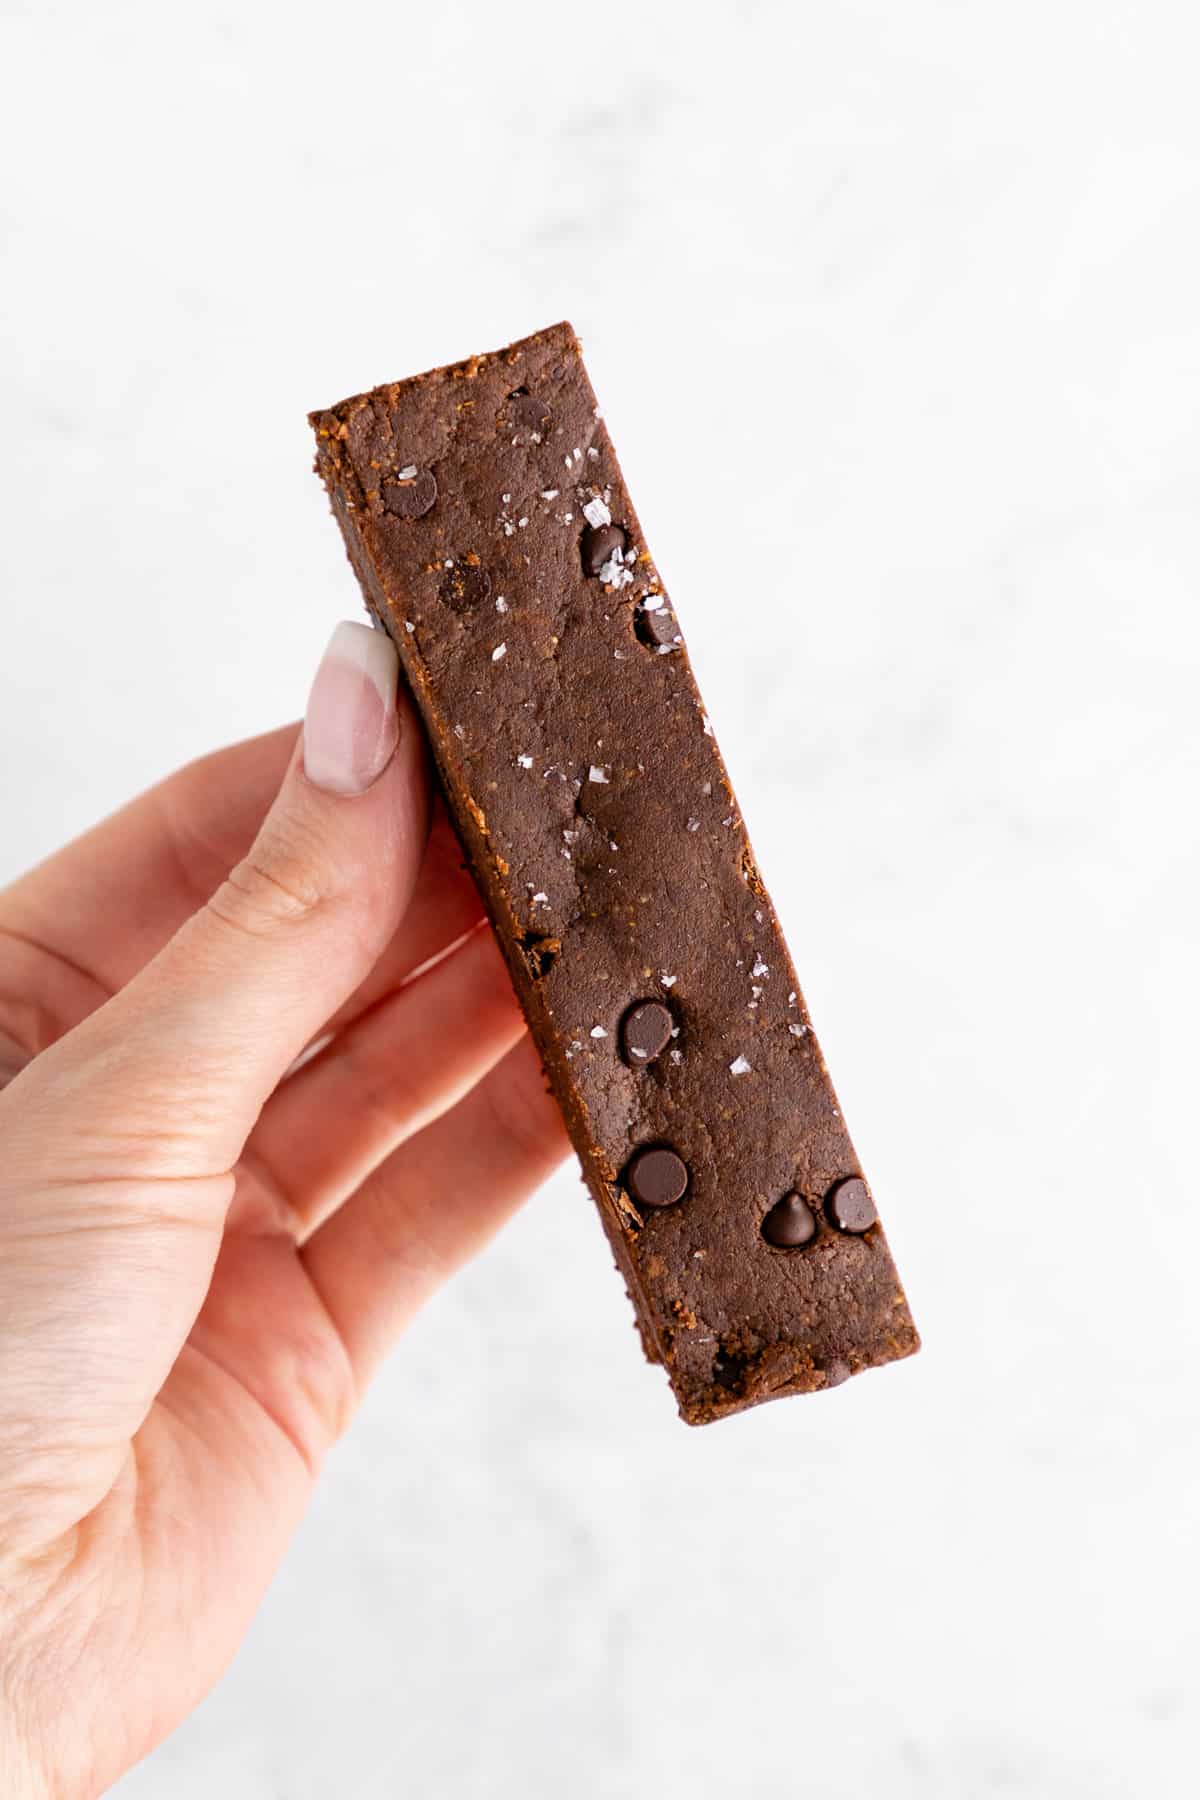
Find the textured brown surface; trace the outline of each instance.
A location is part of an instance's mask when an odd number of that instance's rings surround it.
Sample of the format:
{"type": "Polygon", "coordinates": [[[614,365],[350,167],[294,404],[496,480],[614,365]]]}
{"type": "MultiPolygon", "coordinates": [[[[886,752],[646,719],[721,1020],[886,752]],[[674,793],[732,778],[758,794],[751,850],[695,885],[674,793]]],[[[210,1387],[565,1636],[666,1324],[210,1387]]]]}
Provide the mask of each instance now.
{"type": "Polygon", "coordinates": [[[371,612],[392,634],[430,735],[448,801],[636,1310],[647,1355],[665,1365],[685,1420],[698,1424],[773,1396],[818,1389],[916,1350],[918,1340],[879,1224],[856,1236],[837,1229],[826,1199],[839,1181],[861,1174],[686,657],[669,614],[640,611],[642,598],[662,592],[569,325],[561,324],[496,353],[379,389],[312,416],[321,473],[371,612]],[[620,1179],[635,1150],[647,1145],[671,1145],[689,1166],[689,1190],[677,1204],[637,1209],[620,1179]],[[668,1049],[636,1067],[622,1059],[622,1020],[636,1001],[665,1002],[679,1030],[668,1049]],[[810,1203],[819,1227],[803,1248],[773,1248],[761,1235],[763,1217],[793,1191],[810,1203]],[[599,495],[634,553],[627,583],[589,572],[614,535],[587,527],[581,507],[599,495]]]}

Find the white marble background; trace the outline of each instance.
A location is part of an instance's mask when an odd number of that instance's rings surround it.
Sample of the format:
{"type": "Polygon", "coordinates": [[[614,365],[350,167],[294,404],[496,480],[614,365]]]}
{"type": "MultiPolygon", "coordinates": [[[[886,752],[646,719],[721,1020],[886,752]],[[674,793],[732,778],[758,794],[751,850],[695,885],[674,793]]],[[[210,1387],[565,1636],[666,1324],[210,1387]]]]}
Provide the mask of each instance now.
{"type": "Polygon", "coordinates": [[[812,1796],[816,1800],[1115,1800],[1193,1796],[1200,1768],[1196,1098],[1200,500],[1200,34],[1192,5],[855,0],[538,6],[5,0],[3,466],[2,874],[12,873],[184,757],[296,714],[325,634],[357,597],[310,466],[305,408],[571,316],[683,622],[857,1140],[881,1201],[928,1347],[908,1365],[693,1435],[677,1424],[661,1375],[641,1365],[622,1288],[575,1176],[554,1180],[497,1247],[420,1321],[330,1464],[319,1499],[234,1669],[190,1724],[118,1788],[122,1800],[337,1800],[812,1796]]]}

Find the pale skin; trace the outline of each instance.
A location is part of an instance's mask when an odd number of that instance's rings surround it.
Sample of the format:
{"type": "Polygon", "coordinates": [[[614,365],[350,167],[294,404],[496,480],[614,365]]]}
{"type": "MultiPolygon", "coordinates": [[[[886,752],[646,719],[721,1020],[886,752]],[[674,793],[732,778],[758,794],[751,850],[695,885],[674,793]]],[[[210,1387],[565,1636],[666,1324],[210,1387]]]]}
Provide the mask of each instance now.
{"type": "Polygon", "coordinates": [[[103,1791],[187,1715],[229,1663],[306,1506],[326,1451],[348,1424],[367,1383],[419,1307],[495,1230],[566,1152],[564,1133],[452,832],[431,800],[425,748],[411,711],[396,696],[392,646],[341,627],[315,683],[304,733],[290,726],[190,765],[0,894],[0,1792],[9,1800],[87,1800],[103,1791]],[[331,1042],[289,1075],[294,1061],[332,1030],[331,1042]]]}

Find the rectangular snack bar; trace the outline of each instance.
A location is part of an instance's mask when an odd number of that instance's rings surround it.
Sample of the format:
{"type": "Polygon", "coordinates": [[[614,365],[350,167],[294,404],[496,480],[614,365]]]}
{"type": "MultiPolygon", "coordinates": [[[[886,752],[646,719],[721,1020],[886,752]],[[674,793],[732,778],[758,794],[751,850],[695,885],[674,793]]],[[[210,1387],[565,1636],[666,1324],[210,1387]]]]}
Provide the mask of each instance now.
{"type": "Polygon", "coordinates": [[[664,1364],[684,1419],[696,1425],[783,1394],[818,1390],[917,1350],[917,1336],[689,665],[675,614],[652,561],[570,326],[562,323],[497,352],[372,391],[312,416],[321,473],[371,614],[392,635],[431,741],[447,801],[632,1301],[648,1357],[664,1364]]]}

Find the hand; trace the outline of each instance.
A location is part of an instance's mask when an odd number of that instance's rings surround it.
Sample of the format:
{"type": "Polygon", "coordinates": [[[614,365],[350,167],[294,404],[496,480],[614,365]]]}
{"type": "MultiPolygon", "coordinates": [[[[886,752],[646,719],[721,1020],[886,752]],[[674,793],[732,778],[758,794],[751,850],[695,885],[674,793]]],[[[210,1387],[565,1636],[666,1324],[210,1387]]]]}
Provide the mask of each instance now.
{"type": "Polygon", "coordinates": [[[443,817],[430,830],[426,755],[414,715],[396,695],[396,653],[383,633],[341,625],[314,682],[301,740],[293,727],[224,751],[182,771],[0,895],[0,1241],[0,1790],[8,1800],[91,1796],[103,1790],[193,1708],[232,1656],[303,1511],[325,1452],[344,1427],[373,1371],[420,1304],[485,1241],[564,1153],[566,1142],[496,947],[443,817]],[[290,1072],[300,1054],[332,1032],[328,1045],[290,1072]]]}

